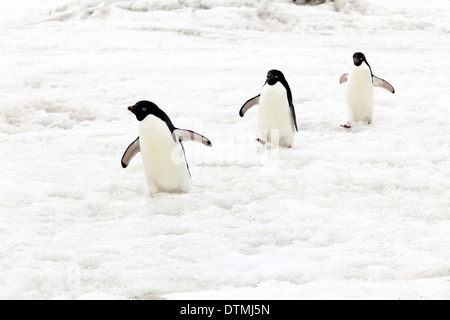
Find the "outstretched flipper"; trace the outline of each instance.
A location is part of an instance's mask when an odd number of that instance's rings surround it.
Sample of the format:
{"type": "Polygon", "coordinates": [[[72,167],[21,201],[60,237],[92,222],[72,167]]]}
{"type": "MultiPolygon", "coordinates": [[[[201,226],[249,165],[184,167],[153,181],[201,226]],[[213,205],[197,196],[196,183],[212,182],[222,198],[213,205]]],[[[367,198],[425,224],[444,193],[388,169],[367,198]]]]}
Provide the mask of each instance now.
{"type": "Polygon", "coordinates": [[[174,141],[179,141],[177,140],[184,141],[193,141],[200,142],[206,146],[207,146],[211,147],[212,145],[211,141],[207,138],[206,137],[191,130],[175,128],[172,132],[172,134],[174,141]]]}
{"type": "MultiPolygon", "coordinates": [[[[375,87],[380,87],[385,89],[391,92],[391,93],[395,93],[395,91],[392,85],[385,80],[376,76],[373,75],[372,78],[372,82],[375,87]]],[[[348,74],[344,74],[340,77],[339,81],[341,84],[347,82],[348,80],[348,74]]]]}
{"type": "Polygon", "coordinates": [[[123,155],[121,162],[123,168],[126,168],[130,162],[133,157],[139,152],[140,152],[140,144],[139,137],[131,143],[127,148],[123,155]]]}
{"type": "Polygon", "coordinates": [[[379,78],[375,76],[372,76],[372,81],[374,86],[383,88],[391,92],[391,93],[395,93],[395,91],[392,85],[383,79],[379,78]]]}
{"type": "Polygon", "coordinates": [[[339,82],[341,84],[347,82],[348,78],[348,74],[344,74],[340,77],[339,82]]]}
{"type": "Polygon", "coordinates": [[[246,102],[244,104],[241,108],[239,112],[240,117],[243,117],[247,110],[254,106],[254,105],[259,104],[259,102],[260,94],[250,99],[246,102]]]}

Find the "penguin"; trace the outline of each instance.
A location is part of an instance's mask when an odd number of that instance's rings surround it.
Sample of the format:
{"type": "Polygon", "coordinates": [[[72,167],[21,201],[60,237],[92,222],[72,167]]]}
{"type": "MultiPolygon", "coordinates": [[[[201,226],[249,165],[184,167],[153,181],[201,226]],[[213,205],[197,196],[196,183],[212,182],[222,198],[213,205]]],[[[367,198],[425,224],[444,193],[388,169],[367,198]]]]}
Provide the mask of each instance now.
{"type": "Polygon", "coordinates": [[[350,68],[349,73],[343,74],[339,80],[340,84],[348,82],[346,90],[346,101],[348,109],[348,121],[340,127],[351,128],[352,121],[367,121],[368,124],[371,124],[373,119],[373,87],[381,87],[393,93],[395,93],[393,86],[385,80],[374,75],[370,66],[364,54],[360,52],[356,52],[353,56],[353,61],[354,65],[350,68]]]}
{"type": "Polygon", "coordinates": [[[150,192],[186,193],[190,191],[191,185],[191,175],[185,155],[185,151],[182,141],[196,141],[210,147],[212,146],[211,141],[205,137],[191,130],[176,128],[166,113],[158,107],[155,103],[148,101],[139,101],[134,105],[127,108],[135,115],[138,121],[138,128],[139,136],[128,146],[123,155],[121,161],[122,167],[126,168],[134,156],[139,152],[141,153],[146,179],[150,192]]]}
{"type": "Polygon", "coordinates": [[[291,148],[294,143],[294,133],[298,131],[295,110],[292,100],[292,94],[288,83],[284,75],[281,71],[273,69],[268,71],[265,83],[262,87],[260,94],[246,101],[241,108],[239,112],[241,118],[253,105],[259,104],[258,121],[258,128],[259,134],[256,140],[263,144],[270,143],[284,147],[291,148]]]}

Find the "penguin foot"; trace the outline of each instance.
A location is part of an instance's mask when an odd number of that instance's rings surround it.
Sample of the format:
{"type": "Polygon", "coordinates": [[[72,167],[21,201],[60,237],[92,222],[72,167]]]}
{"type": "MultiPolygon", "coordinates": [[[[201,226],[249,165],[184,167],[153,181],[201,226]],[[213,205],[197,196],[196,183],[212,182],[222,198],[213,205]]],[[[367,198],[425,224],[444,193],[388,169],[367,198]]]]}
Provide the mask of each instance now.
{"type": "Polygon", "coordinates": [[[259,138],[256,138],[258,139],[254,139],[259,142],[263,145],[267,144],[265,143],[267,142],[259,138]]]}
{"type": "Polygon", "coordinates": [[[351,129],[351,127],[350,123],[345,123],[347,124],[340,125],[341,127],[349,129],[350,127],[351,129]]]}

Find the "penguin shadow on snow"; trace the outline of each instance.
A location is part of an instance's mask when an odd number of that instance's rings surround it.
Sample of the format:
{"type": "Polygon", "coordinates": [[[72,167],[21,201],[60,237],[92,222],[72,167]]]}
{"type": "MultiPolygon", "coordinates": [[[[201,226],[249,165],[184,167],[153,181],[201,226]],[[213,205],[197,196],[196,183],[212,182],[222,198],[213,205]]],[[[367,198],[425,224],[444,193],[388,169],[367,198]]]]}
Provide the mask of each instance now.
{"type": "Polygon", "coordinates": [[[364,54],[360,52],[356,52],[353,56],[353,64],[348,73],[342,75],[339,80],[340,83],[347,83],[346,92],[345,96],[346,100],[348,119],[346,123],[340,126],[348,129],[352,128],[352,123],[363,121],[368,124],[372,124],[373,118],[373,103],[374,87],[380,87],[385,89],[392,93],[395,93],[393,86],[385,80],[374,75],[370,66],[364,54]]]}

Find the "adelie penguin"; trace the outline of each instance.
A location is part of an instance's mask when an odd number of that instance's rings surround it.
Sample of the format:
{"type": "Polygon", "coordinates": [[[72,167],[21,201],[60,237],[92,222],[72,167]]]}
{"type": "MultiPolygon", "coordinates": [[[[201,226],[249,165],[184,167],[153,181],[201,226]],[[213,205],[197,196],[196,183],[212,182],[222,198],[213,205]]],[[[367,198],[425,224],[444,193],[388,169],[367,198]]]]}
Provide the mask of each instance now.
{"type": "Polygon", "coordinates": [[[353,121],[367,121],[368,124],[371,124],[373,119],[373,87],[381,87],[393,93],[395,92],[393,86],[383,79],[373,75],[371,68],[364,54],[360,52],[356,52],[353,56],[353,64],[350,69],[349,73],[344,74],[341,76],[339,81],[341,84],[347,82],[346,95],[346,101],[348,109],[348,121],[341,127],[350,128],[353,121]]]}
{"type": "Polygon", "coordinates": [[[189,192],[191,185],[191,177],[182,141],[196,141],[208,146],[212,146],[210,140],[203,136],[193,131],[184,129],[176,128],[165,112],[160,109],[157,105],[149,101],[139,101],[134,105],[127,108],[134,114],[139,122],[138,127],[139,136],[128,147],[124,153],[121,162],[123,168],[126,168],[133,157],[139,152],[141,152],[144,170],[148,187],[150,192],[158,192],[181,193],[189,192]]]}
{"type": "Polygon", "coordinates": [[[281,71],[277,70],[271,70],[267,72],[267,77],[260,94],[248,100],[240,109],[239,114],[242,117],[254,105],[259,104],[258,121],[258,128],[259,134],[257,141],[263,144],[270,143],[284,147],[291,148],[294,143],[294,136],[296,131],[298,131],[295,110],[292,100],[292,94],[289,85],[281,71]]]}

